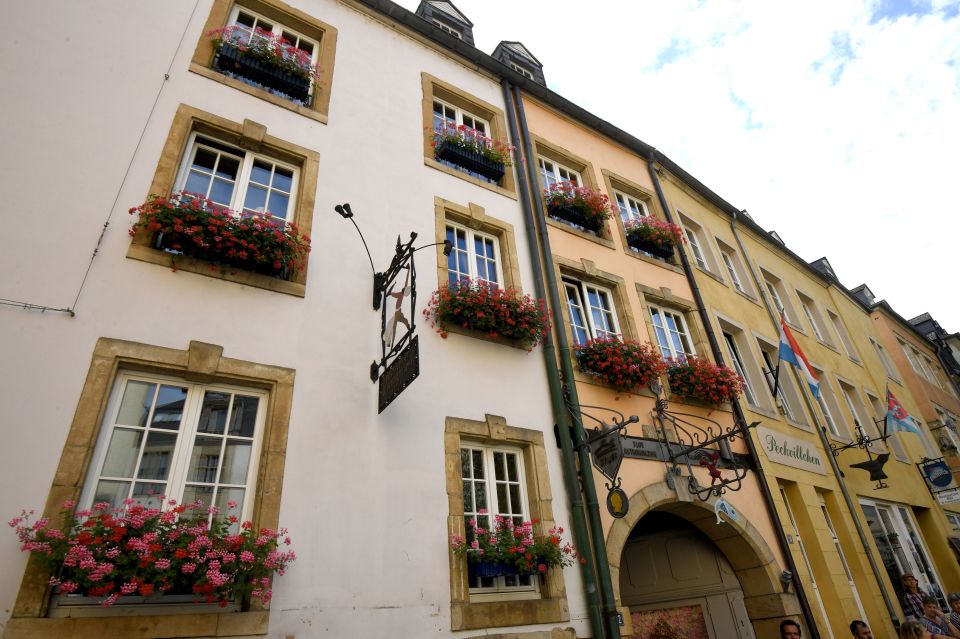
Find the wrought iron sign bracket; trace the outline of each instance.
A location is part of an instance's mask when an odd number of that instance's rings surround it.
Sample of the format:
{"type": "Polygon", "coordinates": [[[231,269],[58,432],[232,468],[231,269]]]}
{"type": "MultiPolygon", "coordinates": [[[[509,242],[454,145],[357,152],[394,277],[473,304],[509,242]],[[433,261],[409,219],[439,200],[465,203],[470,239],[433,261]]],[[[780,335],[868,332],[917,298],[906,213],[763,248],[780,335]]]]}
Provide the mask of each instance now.
{"type": "MultiPolygon", "coordinates": [[[[859,421],[855,419],[855,430],[858,437],[849,443],[842,445],[830,444],[831,453],[836,457],[846,450],[857,448],[864,450],[868,456],[868,461],[851,464],[851,468],[857,468],[869,472],[871,481],[877,482],[875,489],[879,490],[890,486],[882,480],[889,478],[882,469],[890,457],[890,453],[878,453],[875,459],[870,447],[875,442],[884,442],[891,436],[885,432],[881,437],[872,437],[866,434],[859,421]]],[[[878,425],[882,423],[886,424],[886,419],[873,421],[878,425]]]]}
{"type": "Polygon", "coordinates": [[[704,502],[712,496],[719,498],[728,491],[736,492],[742,488],[742,482],[749,470],[731,450],[731,444],[739,438],[749,437],[749,429],[759,426],[759,421],[748,424],[735,422],[734,426],[725,427],[715,420],[702,416],[668,410],[668,401],[662,397],[663,387],[658,381],[650,384],[650,389],[657,397],[652,416],[658,439],[670,450],[668,463],[673,476],[680,476],[681,464],[687,467],[687,490],[704,502]],[[693,471],[695,462],[698,468],[706,468],[711,480],[710,485],[701,485],[693,471]],[[723,475],[726,470],[732,471],[732,475],[723,475]]]}
{"type": "Polygon", "coordinates": [[[379,412],[383,411],[419,374],[418,337],[416,333],[416,273],[414,255],[415,251],[444,244],[444,255],[449,255],[453,246],[448,240],[415,248],[413,244],[418,233],[410,232],[408,241],[404,243],[397,237],[394,255],[386,271],[377,271],[365,239],[354,219],[349,202],[333,207],[339,215],[353,224],[363,243],[373,275],[372,307],[381,312],[381,360],[371,362],[369,372],[372,383],[379,382],[379,412]],[[387,303],[388,298],[393,298],[394,304],[387,303]]]}

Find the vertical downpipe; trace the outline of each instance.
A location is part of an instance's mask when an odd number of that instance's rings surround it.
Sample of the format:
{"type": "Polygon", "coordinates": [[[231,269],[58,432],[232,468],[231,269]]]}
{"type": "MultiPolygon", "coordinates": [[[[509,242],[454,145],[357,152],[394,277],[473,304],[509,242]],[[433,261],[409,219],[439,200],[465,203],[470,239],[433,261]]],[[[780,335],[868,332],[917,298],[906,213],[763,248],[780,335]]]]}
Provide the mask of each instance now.
{"type": "MultiPolygon", "coordinates": [[[[782,522],[776,509],[770,489],[754,443],[750,433],[746,433],[744,437],[749,453],[754,463],[757,480],[769,515],[773,523],[778,542],[793,578],[793,582],[805,621],[813,639],[820,639],[819,631],[817,627],[793,557],[787,541],[782,522]]],[[[680,257],[683,269],[691,288],[701,321],[704,326],[712,352],[717,363],[722,365],[724,361],[721,349],[703,301],[702,295],[685,251],[678,246],[677,251],[680,257]]],[[[661,186],[655,165],[655,152],[651,151],[648,158],[648,169],[655,188],[660,205],[668,222],[673,222],[673,218],[661,186]]],[[[731,402],[736,420],[743,425],[747,424],[743,410],[738,399],[731,402]]]]}
{"type": "MultiPolygon", "coordinates": [[[[543,342],[543,352],[553,412],[557,423],[561,448],[561,460],[566,490],[570,503],[574,543],[578,549],[587,549],[586,555],[592,559],[581,565],[581,569],[593,637],[599,639],[606,637],[603,621],[600,598],[596,583],[595,558],[589,551],[591,545],[584,514],[584,505],[574,460],[569,417],[564,403],[561,379],[556,364],[556,351],[552,334],[549,330],[543,342]]],[[[546,299],[543,271],[543,257],[537,242],[535,223],[530,200],[530,191],[526,176],[518,167],[518,189],[524,216],[526,235],[534,278],[535,293],[539,299],[546,299]]],[[[520,139],[518,132],[514,98],[509,83],[504,79],[502,84],[511,138],[519,143],[520,139]]],[[[562,325],[557,328],[562,332],[562,325]]]]}
{"type": "Polygon", "coordinates": [[[587,510],[592,553],[596,563],[606,632],[604,636],[610,639],[620,639],[618,617],[612,584],[591,461],[585,445],[586,439],[580,415],[580,409],[572,363],[572,355],[564,328],[563,310],[567,306],[560,295],[552,257],[552,253],[543,213],[544,207],[540,191],[536,186],[538,182],[536,172],[535,155],[526,122],[522,99],[518,88],[513,86],[514,102],[517,111],[521,138],[526,161],[528,192],[531,198],[532,212],[536,221],[543,268],[546,276],[547,288],[559,350],[559,360],[572,422],[573,446],[576,452],[587,510]]]}

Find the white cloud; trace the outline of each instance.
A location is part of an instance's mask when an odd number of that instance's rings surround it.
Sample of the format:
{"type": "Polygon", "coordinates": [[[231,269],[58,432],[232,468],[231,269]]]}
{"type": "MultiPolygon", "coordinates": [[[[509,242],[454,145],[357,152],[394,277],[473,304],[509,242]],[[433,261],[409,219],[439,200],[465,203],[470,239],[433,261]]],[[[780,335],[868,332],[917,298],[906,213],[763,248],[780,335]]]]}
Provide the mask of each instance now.
{"type": "Polygon", "coordinates": [[[960,330],[960,303],[954,283],[960,212],[953,188],[959,181],[957,155],[960,144],[960,8],[956,0],[915,3],[899,0],[867,3],[851,0],[814,1],[785,12],[784,5],[761,0],[657,3],[598,0],[590,5],[559,0],[549,4],[498,0],[458,0],[457,5],[473,22],[478,48],[490,53],[500,40],[521,40],[543,64],[549,87],[567,98],[658,148],[735,206],[748,209],[759,225],[778,231],[791,249],[809,261],[827,255],[841,280],[850,287],[864,282],[907,318],[928,310],[949,330],[960,330]]]}

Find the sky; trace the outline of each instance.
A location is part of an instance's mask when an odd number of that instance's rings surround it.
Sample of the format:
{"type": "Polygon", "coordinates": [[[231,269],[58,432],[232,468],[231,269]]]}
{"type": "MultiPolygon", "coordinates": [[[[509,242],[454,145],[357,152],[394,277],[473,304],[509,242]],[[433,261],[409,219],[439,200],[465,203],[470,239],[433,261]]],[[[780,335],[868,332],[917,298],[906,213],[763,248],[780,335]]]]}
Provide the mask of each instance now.
{"type": "MultiPolygon", "coordinates": [[[[543,64],[548,88],[660,150],[736,208],[745,210],[763,228],[776,231],[791,250],[810,262],[826,255],[840,281],[850,289],[863,283],[907,319],[928,311],[948,332],[960,331],[960,291],[956,285],[960,247],[960,33],[960,0],[811,1],[799,4],[760,0],[582,1],[454,0],[454,4],[473,22],[476,47],[489,54],[501,40],[520,40],[543,64]]],[[[416,10],[417,0],[399,0],[407,9],[416,10]]]]}

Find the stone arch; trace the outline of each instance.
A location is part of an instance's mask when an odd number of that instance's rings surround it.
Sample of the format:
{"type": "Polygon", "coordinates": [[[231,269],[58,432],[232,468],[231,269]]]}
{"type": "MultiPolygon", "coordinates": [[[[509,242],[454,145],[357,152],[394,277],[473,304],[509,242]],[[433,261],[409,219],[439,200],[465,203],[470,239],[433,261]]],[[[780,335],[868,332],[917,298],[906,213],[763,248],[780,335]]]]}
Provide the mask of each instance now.
{"type": "Polygon", "coordinates": [[[779,636],[778,624],[785,617],[802,618],[799,602],[793,592],[784,593],[780,578],[782,568],[766,541],[752,524],[744,519],[738,522],[725,521],[723,525],[717,525],[714,507],[717,498],[712,497],[706,501],[681,499],[678,495],[687,496],[674,490],[666,481],[647,485],[630,497],[627,515],[623,519],[615,520],[607,534],[606,545],[611,578],[617,605],[621,606],[620,577],[622,556],[631,531],[645,515],[655,510],[669,512],[685,520],[711,540],[730,563],[743,590],[745,606],[757,637],[779,636]]]}

